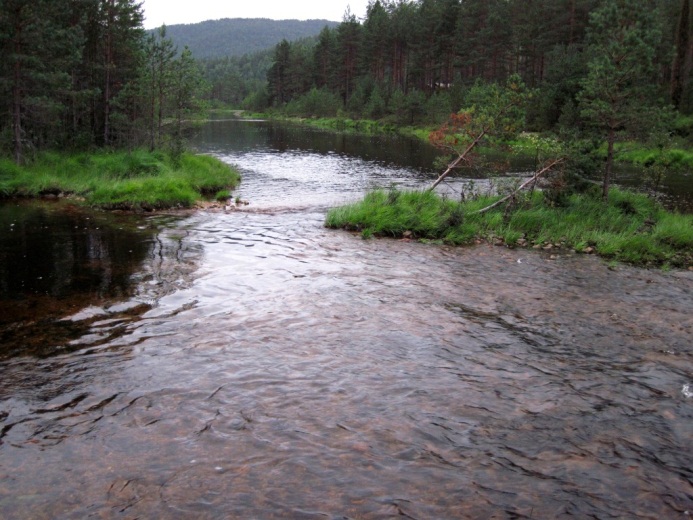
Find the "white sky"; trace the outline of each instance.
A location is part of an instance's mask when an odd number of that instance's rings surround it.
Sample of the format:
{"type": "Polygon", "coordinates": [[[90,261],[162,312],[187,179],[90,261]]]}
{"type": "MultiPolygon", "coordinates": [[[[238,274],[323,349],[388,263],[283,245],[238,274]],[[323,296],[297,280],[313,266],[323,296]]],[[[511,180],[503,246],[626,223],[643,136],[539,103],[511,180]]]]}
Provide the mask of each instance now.
{"type": "Polygon", "coordinates": [[[163,24],[170,25],[195,23],[208,20],[215,20],[223,18],[268,18],[277,20],[290,19],[306,20],[311,19],[323,19],[340,22],[348,6],[357,18],[365,17],[368,0],[144,0],[143,7],[145,18],[144,27],[148,29],[159,27],[163,24]]]}

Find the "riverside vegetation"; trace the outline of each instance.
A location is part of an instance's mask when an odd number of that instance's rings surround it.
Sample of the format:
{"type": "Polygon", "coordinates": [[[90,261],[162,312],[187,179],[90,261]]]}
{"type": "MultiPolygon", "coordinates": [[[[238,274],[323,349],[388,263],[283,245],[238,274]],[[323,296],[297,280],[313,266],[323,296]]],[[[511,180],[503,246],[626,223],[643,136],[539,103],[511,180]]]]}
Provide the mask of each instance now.
{"type": "Polygon", "coordinates": [[[198,200],[215,196],[218,192],[233,188],[240,182],[240,176],[234,168],[213,157],[197,155],[185,152],[175,158],[165,152],[131,151],[64,154],[47,152],[42,153],[29,164],[19,166],[9,159],[0,159],[0,197],[35,197],[47,195],[69,195],[81,198],[89,205],[105,209],[135,209],[146,210],[191,207],[198,200]]]}
{"type": "Polygon", "coordinates": [[[198,199],[211,196],[226,197],[239,180],[238,172],[214,158],[195,156],[185,151],[186,135],[207,107],[202,100],[206,87],[201,70],[188,47],[179,51],[167,34],[165,26],[148,34],[142,27],[144,18],[142,2],[131,0],[36,1],[10,0],[0,8],[0,53],[5,58],[0,66],[0,114],[0,152],[0,188],[0,198],[67,194],[80,198],[96,208],[159,209],[190,206],[198,199]]]}
{"type": "MultiPolygon", "coordinates": [[[[513,76],[503,85],[476,85],[469,93],[474,102],[469,108],[451,116],[448,122],[430,134],[429,139],[434,146],[452,155],[443,174],[424,192],[377,191],[368,195],[362,202],[331,211],[326,218],[327,227],[342,227],[359,231],[367,238],[373,235],[403,236],[459,244],[485,239],[502,244],[550,249],[561,247],[588,253],[595,252],[606,257],[635,264],[686,267],[693,265],[693,215],[681,215],[668,212],[644,194],[633,194],[610,188],[610,168],[613,161],[614,142],[608,142],[606,166],[599,191],[583,174],[592,171],[601,160],[593,154],[585,154],[580,142],[536,137],[529,139],[536,156],[536,170],[529,181],[514,184],[507,179],[484,196],[473,189],[462,188],[461,202],[453,202],[434,193],[433,189],[459,167],[482,167],[493,174],[493,164],[485,164],[478,151],[484,145],[493,148],[506,148],[508,141],[516,139],[524,122],[524,109],[530,94],[519,76],[513,76]],[[535,188],[542,184],[545,191],[536,192],[535,188]]],[[[663,147],[651,163],[659,167],[654,176],[664,176],[676,163],[663,147]]]]}
{"type": "Polygon", "coordinates": [[[362,237],[381,236],[412,238],[457,245],[470,244],[483,240],[511,247],[529,247],[571,250],[583,253],[596,253],[607,258],[639,265],[687,268],[693,265],[693,215],[683,215],[666,211],[645,195],[612,189],[607,204],[594,190],[581,194],[572,194],[556,205],[543,193],[527,194],[512,212],[500,206],[480,215],[478,211],[500,198],[483,196],[463,202],[448,199],[430,191],[409,192],[396,190],[371,192],[360,202],[331,210],[326,217],[326,226],[361,232],[362,237]]]}

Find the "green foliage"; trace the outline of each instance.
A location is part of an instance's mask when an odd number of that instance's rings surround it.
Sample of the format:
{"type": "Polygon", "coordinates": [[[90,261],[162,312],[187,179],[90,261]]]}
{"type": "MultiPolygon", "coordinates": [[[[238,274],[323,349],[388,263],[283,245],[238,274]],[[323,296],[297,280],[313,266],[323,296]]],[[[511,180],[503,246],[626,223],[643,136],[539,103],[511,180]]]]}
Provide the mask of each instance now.
{"type": "Polygon", "coordinates": [[[364,110],[365,115],[369,118],[376,119],[383,117],[386,113],[386,101],[382,89],[376,85],[372,90],[364,110]]]}
{"type": "MultiPolygon", "coordinates": [[[[487,83],[477,80],[465,97],[465,106],[463,110],[472,112],[474,123],[477,128],[488,128],[493,129],[493,135],[505,141],[512,139],[524,128],[526,103],[531,94],[526,88],[524,83],[519,75],[512,75],[504,84],[494,83],[487,83]]],[[[478,131],[473,130],[475,135],[478,131]]]]}
{"type": "Polygon", "coordinates": [[[608,197],[615,144],[622,132],[628,132],[632,135],[644,128],[650,128],[662,112],[655,109],[655,63],[656,51],[662,36],[657,22],[657,11],[653,13],[651,3],[646,0],[605,0],[600,7],[591,14],[588,47],[590,59],[587,65],[587,75],[582,82],[582,91],[579,95],[581,115],[599,131],[607,145],[607,156],[603,180],[603,196],[608,197]]]}
{"type": "Polygon", "coordinates": [[[307,93],[289,102],[286,107],[286,113],[290,116],[315,117],[335,117],[342,108],[342,103],[340,98],[326,89],[321,89],[313,88],[307,93]]]}
{"type": "Polygon", "coordinates": [[[452,244],[467,244],[478,239],[492,239],[510,245],[525,244],[542,246],[546,244],[558,245],[564,249],[582,251],[590,247],[602,256],[620,261],[641,265],[668,265],[686,268],[693,264],[693,215],[683,215],[667,212],[646,196],[615,190],[611,191],[609,202],[605,204],[599,196],[587,194],[571,194],[564,206],[558,208],[547,205],[539,192],[531,196],[524,205],[509,213],[500,207],[483,214],[476,213],[496,199],[488,197],[462,203],[458,203],[442,198],[431,192],[392,191],[372,191],[360,202],[331,210],[326,217],[326,226],[361,232],[363,236],[401,237],[407,232],[417,239],[440,240],[452,244]]]}
{"type": "Polygon", "coordinates": [[[35,153],[50,149],[88,149],[93,147],[136,148],[146,144],[151,148],[169,146],[178,154],[183,148],[183,123],[200,106],[198,102],[202,89],[199,70],[189,51],[185,50],[179,56],[164,27],[144,38],[142,3],[131,0],[34,1],[9,0],[0,7],[0,54],[7,58],[0,63],[0,112],[9,116],[0,119],[0,149],[12,154],[17,163],[29,161],[35,153]]]}

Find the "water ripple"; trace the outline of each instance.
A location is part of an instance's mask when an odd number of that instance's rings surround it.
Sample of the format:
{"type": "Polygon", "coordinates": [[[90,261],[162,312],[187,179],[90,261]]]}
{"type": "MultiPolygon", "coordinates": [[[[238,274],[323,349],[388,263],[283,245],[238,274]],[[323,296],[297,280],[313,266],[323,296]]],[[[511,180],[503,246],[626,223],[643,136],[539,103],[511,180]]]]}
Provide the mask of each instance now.
{"type": "MultiPolygon", "coordinates": [[[[168,223],[136,282],[135,294],[125,306],[89,308],[70,318],[86,327],[74,349],[47,359],[17,358],[0,361],[0,502],[4,518],[75,518],[79,517],[256,518],[680,518],[693,509],[691,374],[693,370],[693,273],[661,273],[623,267],[612,271],[595,257],[566,255],[558,262],[543,253],[492,247],[452,248],[389,240],[367,240],[322,228],[324,213],[317,205],[303,210],[198,214],[168,223]]],[[[357,167],[359,162],[330,155],[309,174],[282,172],[281,177],[306,186],[296,195],[301,205],[313,199],[311,178],[328,169],[357,167]]],[[[293,205],[278,190],[288,181],[254,181],[250,175],[245,188],[266,206],[293,205]]],[[[285,161],[296,169],[308,169],[309,160],[290,153],[285,161]]],[[[276,168],[275,159],[249,156],[259,170],[276,168]]]]}

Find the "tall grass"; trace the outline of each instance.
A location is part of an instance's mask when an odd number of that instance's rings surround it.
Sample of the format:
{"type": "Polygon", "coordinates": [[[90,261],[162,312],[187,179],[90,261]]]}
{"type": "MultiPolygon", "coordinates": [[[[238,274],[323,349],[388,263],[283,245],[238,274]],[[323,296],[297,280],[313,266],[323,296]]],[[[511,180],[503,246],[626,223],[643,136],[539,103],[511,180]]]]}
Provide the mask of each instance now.
{"type": "Polygon", "coordinates": [[[130,152],[64,154],[55,152],[43,153],[27,166],[19,167],[8,159],[0,158],[0,195],[5,197],[18,196],[34,197],[49,194],[73,194],[84,198],[89,205],[106,208],[144,208],[159,209],[173,207],[189,207],[197,200],[215,193],[223,189],[232,189],[240,182],[240,176],[236,170],[215,158],[184,153],[177,161],[165,153],[137,150],[130,152]]]}
{"type": "Polygon", "coordinates": [[[479,239],[492,239],[510,245],[554,245],[579,251],[594,251],[605,257],[638,265],[668,265],[687,268],[693,264],[693,216],[667,212],[646,196],[614,189],[607,204],[600,197],[584,194],[572,195],[562,207],[552,207],[546,203],[541,193],[536,193],[513,211],[506,211],[503,207],[481,214],[475,212],[492,202],[494,198],[484,198],[462,204],[442,198],[431,192],[376,191],[370,193],[360,202],[331,210],[326,217],[326,227],[341,228],[361,232],[365,238],[373,235],[397,237],[410,235],[420,239],[439,240],[456,245],[467,244],[479,239]]]}

